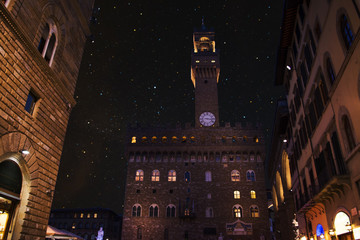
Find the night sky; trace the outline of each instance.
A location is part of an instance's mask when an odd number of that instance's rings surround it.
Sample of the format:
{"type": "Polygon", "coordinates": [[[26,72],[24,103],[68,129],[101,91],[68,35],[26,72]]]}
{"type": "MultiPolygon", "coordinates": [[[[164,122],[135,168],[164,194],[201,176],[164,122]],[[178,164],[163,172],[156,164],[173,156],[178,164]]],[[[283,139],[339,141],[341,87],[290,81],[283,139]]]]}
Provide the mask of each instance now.
{"type": "Polygon", "coordinates": [[[256,0],[250,1],[228,0],[199,1],[152,0],[132,1],[97,0],[90,25],[92,33],[87,42],[79,75],[75,97],[77,103],[72,112],[68,127],[53,204],[53,208],[105,207],[121,213],[124,195],[124,184],[126,172],[126,162],[124,156],[124,149],[126,129],[129,124],[152,125],[172,125],[189,122],[194,123],[194,90],[190,76],[190,59],[193,48],[192,35],[195,27],[200,28],[203,17],[206,27],[213,27],[216,35],[216,47],[220,52],[221,72],[218,86],[219,92],[220,122],[257,121],[263,123],[265,134],[270,135],[274,117],[276,101],[283,93],[283,88],[274,86],[276,55],[279,42],[282,11],[282,1],[256,0]]]}

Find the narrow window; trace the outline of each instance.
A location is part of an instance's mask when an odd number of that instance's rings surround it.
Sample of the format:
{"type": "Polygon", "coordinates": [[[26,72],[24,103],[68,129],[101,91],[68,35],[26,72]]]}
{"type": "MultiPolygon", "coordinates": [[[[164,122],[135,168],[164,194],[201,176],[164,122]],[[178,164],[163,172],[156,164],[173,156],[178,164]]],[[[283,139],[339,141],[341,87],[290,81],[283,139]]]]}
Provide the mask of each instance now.
{"type": "Polygon", "coordinates": [[[234,192],[234,199],[240,199],[240,191],[236,190],[234,192]]]}
{"type": "Polygon", "coordinates": [[[350,47],[353,42],[354,38],[352,30],[351,30],[349,22],[346,16],[346,15],[343,14],[341,17],[340,21],[340,25],[342,37],[345,44],[347,50],[349,50],[350,47]]]}
{"type": "Polygon", "coordinates": [[[44,48],[47,40],[49,36],[50,29],[48,24],[46,24],[39,41],[38,47],[38,51],[42,54],[43,54],[44,48]]]}
{"type": "Polygon", "coordinates": [[[205,181],[207,182],[211,182],[212,180],[211,171],[206,171],[205,174],[205,181]]]}
{"type": "Polygon", "coordinates": [[[346,115],[342,117],[343,123],[343,125],[344,131],[348,145],[348,147],[349,151],[353,150],[355,146],[355,142],[353,134],[351,128],[350,122],[347,116],[346,115]]]}
{"type": "Polygon", "coordinates": [[[247,181],[255,181],[255,172],[252,170],[248,170],[247,173],[247,181]]]}
{"type": "Polygon", "coordinates": [[[153,170],[152,173],[151,181],[156,181],[157,183],[160,179],[160,174],[159,170],[153,170]]]}
{"type": "Polygon", "coordinates": [[[175,182],[176,180],[176,171],[174,170],[170,170],[168,173],[168,181],[171,182],[175,182]]]}
{"type": "Polygon", "coordinates": [[[156,204],[152,204],[150,207],[149,212],[149,216],[152,217],[158,217],[159,215],[159,208],[156,204]]]}
{"type": "Polygon", "coordinates": [[[253,190],[252,189],[250,193],[251,199],[256,199],[256,192],[253,190]]]}
{"type": "Polygon", "coordinates": [[[138,227],[137,232],[137,239],[142,239],[142,231],[141,227],[138,227]]]}
{"type": "Polygon", "coordinates": [[[240,172],[237,170],[233,170],[231,173],[231,181],[240,181],[240,172]]]}
{"type": "Polygon", "coordinates": [[[50,61],[54,55],[55,50],[56,38],[55,34],[53,33],[50,38],[46,52],[44,57],[47,62],[51,62],[50,61]]]}
{"type": "Polygon", "coordinates": [[[139,204],[135,204],[134,206],[133,204],[132,212],[132,216],[135,217],[140,217],[141,215],[141,206],[139,204]]]}
{"type": "Polygon", "coordinates": [[[328,57],[326,60],[326,68],[327,76],[331,85],[335,82],[336,76],[335,72],[333,68],[333,66],[330,58],[328,57]]]}
{"type": "Polygon", "coordinates": [[[144,171],[140,169],[136,171],[135,181],[143,181],[144,177],[144,171]]]}
{"type": "Polygon", "coordinates": [[[186,171],[185,174],[185,182],[190,182],[191,179],[190,172],[186,171]]]}
{"type": "Polygon", "coordinates": [[[175,205],[171,204],[167,206],[166,213],[167,217],[175,217],[176,209],[175,205]]]}
{"type": "Polygon", "coordinates": [[[25,106],[25,110],[32,115],[33,115],[37,101],[38,101],[38,97],[36,97],[36,96],[30,89],[30,92],[29,92],[25,106]]]}
{"type": "Polygon", "coordinates": [[[209,207],[207,207],[206,210],[206,217],[208,218],[212,218],[213,216],[213,208],[209,207]]]}

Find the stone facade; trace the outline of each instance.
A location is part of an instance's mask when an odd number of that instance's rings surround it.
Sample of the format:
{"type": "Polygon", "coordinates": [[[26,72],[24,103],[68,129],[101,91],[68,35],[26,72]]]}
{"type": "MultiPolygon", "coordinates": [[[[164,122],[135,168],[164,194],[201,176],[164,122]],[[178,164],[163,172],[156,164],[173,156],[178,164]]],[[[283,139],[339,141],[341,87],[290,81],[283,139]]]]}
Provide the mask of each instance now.
{"type": "Polygon", "coordinates": [[[287,102],[289,110],[289,121],[286,133],[287,144],[284,148],[284,155],[290,167],[288,171],[279,172],[278,180],[274,182],[274,201],[277,201],[279,206],[286,203],[285,193],[289,190],[293,192],[296,214],[296,221],[298,225],[297,238],[308,239],[360,239],[360,157],[359,153],[360,141],[360,111],[359,87],[360,73],[359,57],[360,53],[360,2],[351,0],[335,1],[320,0],[316,1],[290,1],[285,1],[284,20],[278,62],[276,83],[285,85],[287,92],[287,102]],[[281,186],[280,182],[287,183],[281,186]]]}
{"type": "Polygon", "coordinates": [[[210,92],[217,92],[217,84],[220,67],[217,53],[215,49],[214,34],[203,27],[202,30],[194,33],[194,53],[192,57],[192,79],[196,88],[205,88],[195,90],[195,128],[186,123],[185,127],[178,126],[174,128],[150,128],[144,129],[137,127],[129,129],[128,136],[127,155],[128,163],[123,221],[122,239],[126,240],[139,239],[151,240],[160,239],[222,239],[262,239],[269,238],[269,224],[264,174],[265,145],[262,130],[257,126],[236,124],[235,126],[219,126],[217,99],[217,94],[206,95],[210,92]],[[211,112],[215,118],[201,119],[202,112],[211,112]]]}
{"type": "Polygon", "coordinates": [[[93,5],[93,0],[85,1],[50,1],[4,0],[0,3],[0,105],[0,197],[2,212],[0,227],[0,235],[5,239],[44,239],[54,191],[66,129],[70,112],[75,103],[73,96],[86,38],[89,33],[88,23],[93,5]]]}

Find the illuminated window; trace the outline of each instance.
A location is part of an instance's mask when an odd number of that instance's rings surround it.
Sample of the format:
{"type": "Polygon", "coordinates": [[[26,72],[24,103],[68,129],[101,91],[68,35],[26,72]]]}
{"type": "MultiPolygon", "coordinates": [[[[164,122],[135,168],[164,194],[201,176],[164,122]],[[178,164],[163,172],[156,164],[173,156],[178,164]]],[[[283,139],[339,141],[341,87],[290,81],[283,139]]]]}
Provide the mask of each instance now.
{"type": "Polygon", "coordinates": [[[191,177],[190,172],[186,171],[185,174],[185,182],[190,182],[191,178],[189,177],[191,177]]]}
{"type": "Polygon", "coordinates": [[[91,216],[91,214],[89,212],[87,215],[87,218],[90,218],[91,216]]]}
{"type": "Polygon", "coordinates": [[[158,205],[154,204],[152,204],[149,209],[149,216],[152,217],[158,217],[159,215],[159,209],[158,205]]]}
{"type": "Polygon", "coordinates": [[[143,136],[141,140],[142,140],[143,143],[146,143],[147,141],[147,137],[145,136],[143,136]]]}
{"type": "Polygon", "coordinates": [[[256,180],[255,177],[255,172],[252,170],[248,170],[246,174],[247,181],[255,181],[256,180]]]}
{"type": "Polygon", "coordinates": [[[211,171],[206,171],[205,174],[205,181],[207,182],[211,182],[212,180],[212,178],[211,171]]]}
{"type": "Polygon", "coordinates": [[[139,204],[135,204],[134,206],[133,204],[132,212],[132,216],[135,217],[140,217],[141,215],[141,205],[139,204]]]}
{"type": "Polygon", "coordinates": [[[183,136],[182,138],[182,142],[185,143],[187,139],[186,136],[183,136]]]}
{"type": "Polygon", "coordinates": [[[195,138],[196,137],[192,136],[191,135],[190,140],[193,144],[195,142],[195,138]]]}
{"type": "Polygon", "coordinates": [[[82,212],[80,215],[80,218],[83,218],[84,216],[84,214],[82,212]]]}
{"type": "Polygon", "coordinates": [[[167,217],[176,217],[176,209],[175,205],[171,204],[169,204],[166,209],[167,213],[166,214],[167,217]]]}
{"type": "Polygon", "coordinates": [[[28,95],[26,103],[24,108],[29,114],[33,115],[36,105],[39,99],[33,92],[31,89],[28,95]]]}
{"type": "Polygon", "coordinates": [[[250,207],[250,213],[251,217],[259,217],[259,208],[256,206],[254,205],[250,207]]]}
{"type": "Polygon", "coordinates": [[[72,225],[72,229],[75,229],[76,228],[76,224],[74,222],[72,225]]]}
{"type": "Polygon", "coordinates": [[[212,64],[213,63],[217,62],[215,60],[211,60],[212,64]]]}
{"type": "Polygon", "coordinates": [[[168,173],[168,181],[171,182],[175,182],[176,180],[176,171],[174,170],[170,170],[168,173]]]}
{"type": "Polygon", "coordinates": [[[172,142],[175,143],[177,142],[178,138],[175,136],[172,137],[172,142]]]}
{"type": "Polygon", "coordinates": [[[136,137],[134,135],[131,140],[131,143],[136,143],[136,137]]]}
{"type": "Polygon", "coordinates": [[[200,63],[200,61],[198,60],[196,60],[196,63],[200,63]]]}
{"type": "Polygon", "coordinates": [[[237,141],[237,137],[235,136],[232,137],[232,142],[235,143],[237,141]]]}
{"type": "Polygon", "coordinates": [[[74,216],[74,218],[77,218],[77,213],[75,213],[74,216]]]}
{"type": "Polygon", "coordinates": [[[247,136],[245,134],[243,137],[243,141],[246,142],[247,140],[247,136]]]}
{"type": "Polygon", "coordinates": [[[213,209],[214,208],[208,207],[207,206],[205,214],[207,218],[213,218],[214,217],[213,213],[213,209]]]}
{"type": "Polygon", "coordinates": [[[236,190],[235,192],[234,190],[234,199],[240,199],[240,191],[236,190]]]}
{"type": "Polygon", "coordinates": [[[156,181],[156,182],[160,180],[160,171],[158,170],[153,170],[152,173],[151,181],[156,181]]]}
{"type": "Polygon", "coordinates": [[[231,173],[231,181],[240,181],[240,172],[237,170],[233,170],[231,173]]]}
{"type": "Polygon", "coordinates": [[[143,181],[144,177],[144,171],[140,169],[136,171],[135,181],[143,181]]]}
{"type": "Polygon", "coordinates": [[[259,139],[256,135],[254,138],[254,142],[257,143],[259,143],[259,139]]]}
{"type": "Polygon", "coordinates": [[[162,141],[163,143],[167,142],[167,137],[165,136],[162,137],[162,141]]]}
{"type": "Polygon", "coordinates": [[[97,218],[98,216],[98,214],[96,213],[94,213],[94,218],[97,218]]]}
{"type": "Polygon", "coordinates": [[[251,199],[256,199],[256,192],[253,190],[252,189],[250,193],[251,199]]]}
{"type": "Polygon", "coordinates": [[[238,205],[234,205],[233,208],[233,215],[235,218],[239,218],[242,217],[242,208],[241,206],[237,204],[238,205]]]}
{"type": "Polygon", "coordinates": [[[152,140],[152,143],[156,143],[157,141],[157,137],[155,136],[153,136],[151,140],[152,140]]]}

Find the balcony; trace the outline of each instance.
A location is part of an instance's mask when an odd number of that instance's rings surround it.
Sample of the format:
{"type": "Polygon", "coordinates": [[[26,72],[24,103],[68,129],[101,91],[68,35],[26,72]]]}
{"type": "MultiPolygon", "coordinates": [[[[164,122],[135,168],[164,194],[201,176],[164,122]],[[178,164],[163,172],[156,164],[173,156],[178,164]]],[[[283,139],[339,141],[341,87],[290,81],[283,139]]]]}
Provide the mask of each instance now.
{"type": "Polygon", "coordinates": [[[314,184],[309,187],[309,194],[301,194],[300,198],[297,202],[297,210],[299,213],[303,213],[307,212],[319,203],[324,203],[325,205],[326,201],[330,202],[334,201],[335,196],[341,197],[342,194],[345,194],[345,186],[351,187],[351,184],[349,175],[336,175],[330,176],[326,174],[320,173],[318,176],[318,180],[319,184],[314,184]]]}

